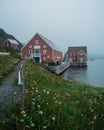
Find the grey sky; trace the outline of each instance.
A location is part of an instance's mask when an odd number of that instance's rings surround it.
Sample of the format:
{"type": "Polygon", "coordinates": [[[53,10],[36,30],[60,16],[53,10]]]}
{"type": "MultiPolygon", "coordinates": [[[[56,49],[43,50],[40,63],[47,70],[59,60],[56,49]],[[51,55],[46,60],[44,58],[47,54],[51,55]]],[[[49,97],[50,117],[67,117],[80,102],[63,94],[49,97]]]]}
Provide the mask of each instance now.
{"type": "Polygon", "coordinates": [[[54,42],[64,53],[67,50],[68,46],[77,46],[81,45],[88,46],[88,53],[91,54],[96,54],[103,55],[104,57],[104,0],[0,0],[0,27],[2,28],[7,32],[14,35],[20,42],[25,43],[31,39],[35,34],[37,32],[41,33],[43,35],[54,42]]]}

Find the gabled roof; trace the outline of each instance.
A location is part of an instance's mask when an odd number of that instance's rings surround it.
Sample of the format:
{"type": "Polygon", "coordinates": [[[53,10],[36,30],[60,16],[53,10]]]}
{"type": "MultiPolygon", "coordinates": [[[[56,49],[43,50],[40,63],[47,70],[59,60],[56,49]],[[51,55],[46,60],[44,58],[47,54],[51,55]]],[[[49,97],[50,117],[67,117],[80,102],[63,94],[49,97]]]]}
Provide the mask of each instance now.
{"type": "Polygon", "coordinates": [[[51,41],[42,35],[38,33],[36,34],[45,42],[54,50],[61,52],[59,48],[51,41]]]}
{"type": "Polygon", "coordinates": [[[69,53],[79,53],[80,50],[83,50],[86,54],[87,52],[87,47],[85,46],[76,46],[74,47],[69,47],[68,50],[69,53]]]}
{"type": "MultiPolygon", "coordinates": [[[[59,51],[57,52],[61,52],[61,50],[51,41],[42,35],[38,33],[36,33],[33,37],[32,39],[37,35],[50,47],[54,50],[59,51]]],[[[28,43],[23,46],[21,50],[23,50],[31,40],[28,42],[28,43]]]]}
{"type": "Polygon", "coordinates": [[[16,40],[10,39],[8,38],[6,41],[8,40],[9,41],[14,44],[20,45],[19,44],[16,40]]]}

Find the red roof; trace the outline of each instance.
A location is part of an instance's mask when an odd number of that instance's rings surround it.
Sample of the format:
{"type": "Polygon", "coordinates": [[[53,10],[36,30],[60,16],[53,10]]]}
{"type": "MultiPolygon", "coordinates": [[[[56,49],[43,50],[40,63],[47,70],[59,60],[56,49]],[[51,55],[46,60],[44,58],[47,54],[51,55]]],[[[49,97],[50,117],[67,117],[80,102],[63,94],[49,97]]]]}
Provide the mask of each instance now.
{"type": "Polygon", "coordinates": [[[83,50],[86,54],[87,52],[87,47],[85,46],[76,46],[74,47],[69,47],[68,49],[68,53],[79,53],[79,51],[83,50]]]}

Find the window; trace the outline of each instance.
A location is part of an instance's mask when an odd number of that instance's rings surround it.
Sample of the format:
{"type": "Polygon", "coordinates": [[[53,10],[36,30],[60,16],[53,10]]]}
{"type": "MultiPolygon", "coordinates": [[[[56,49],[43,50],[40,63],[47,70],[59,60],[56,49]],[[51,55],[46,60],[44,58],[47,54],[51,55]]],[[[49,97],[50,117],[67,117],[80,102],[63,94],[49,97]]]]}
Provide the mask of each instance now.
{"type": "Polygon", "coordinates": [[[7,42],[6,46],[9,47],[9,43],[7,42]]]}
{"type": "Polygon", "coordinates": [[[34,49],[40,49],[40,45],[36,45],[35,44],[34,49]]]}
{"type": "Polygon", "coordinates": [[[81,57],[83,54],[84,53],[80,53],[81,57]]]}
{"type": "Polygon", "coordinates": [[[43,61],[46,61],[46,57],[43,57],[43,61]]]}
{"type": "Polygon", "coordinates": [[[32,50],[29,50],[29,54],[32,54],[32,50]]]}
{"type": "Polygon", "coordinates": [[[43,51],[44,56],[47,52],[47,50],[43,50],[43,51]]]}
{"type": "Polygon", "coordinates": [[[48,46],[44,45],[43,48],[46,48],[48,46]]]}
{"type": "Polygon", "coordinates": [[[83,50],[80,50],[79,53],[80,54],[82,55],[84,52],[83,50]]]}
{"type": "Polygon", "coordinates": [[[36,45],[39,44],[39,40],[35,40],[35,43],[36,45]]]}
{"type": "Polygon", "coordinates": [[[70,53],[70,56],[72,56],[72,53],[70,53]]]}
{"type": "Polygon", "coordinates": [[[40,50],[35,50],[35,57],[40,57],[40,50]]]}
{"type": "Polygon", "coordinates": [[[29,45],[29,48],[32,48],[32,45],[29,45]]]}

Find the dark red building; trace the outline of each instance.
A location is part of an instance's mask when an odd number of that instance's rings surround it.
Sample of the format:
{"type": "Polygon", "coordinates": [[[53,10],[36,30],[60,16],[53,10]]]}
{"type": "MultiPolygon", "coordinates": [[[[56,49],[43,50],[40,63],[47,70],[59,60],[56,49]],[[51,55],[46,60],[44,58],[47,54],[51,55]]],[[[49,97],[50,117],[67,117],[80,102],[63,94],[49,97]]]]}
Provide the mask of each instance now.
{"type": "Polygon", "coordinates": [[[18,49],[19,49],[19,44],[16,40],[10,39],[6,39],[8,40],[5,40],[3,45],[6,47],[11,47],[15,49],[15,50],[18,49]]]}
{"type": "Polygon", "coordinates": [[[68,60],[72,65],[77,65],[75,66],[82,65],[86,65],[87,63],[87,47],[85,46],[79,46],[77,47],[69,47],[68,50],[67,54],[68,60]]]}
{"type": "Polygon", "coordinates": [[[36,33],[36,34],[22,49],[22,59],[35,59],[33,60],[37,63],[45,62],[49,62],[48,63],[53,61],[54,62],[61,61],[62,59],[62,53],[56,46],[53,42],[49,40],[45,37],[38,33],[36,33]]]}

